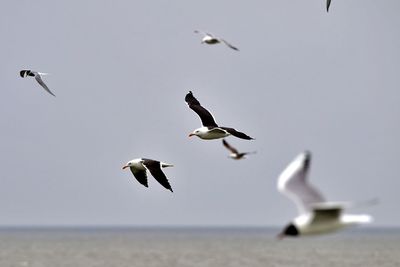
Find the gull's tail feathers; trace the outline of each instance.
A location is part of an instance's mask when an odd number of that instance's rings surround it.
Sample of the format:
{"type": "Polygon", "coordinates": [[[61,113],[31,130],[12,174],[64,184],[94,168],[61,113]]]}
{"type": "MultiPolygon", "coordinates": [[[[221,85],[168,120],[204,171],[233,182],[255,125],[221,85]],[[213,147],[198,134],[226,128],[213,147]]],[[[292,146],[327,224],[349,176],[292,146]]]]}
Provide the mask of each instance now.
{"type": "Polygon", "coordinates": [[[174,167],[174,165],[173,164],[169,164],[167,163],[161,162],[161,167],[163,168],[170,167],[174,167]]]}
{"type": "Polygon", "coordinates": [[[373,217],[370,215],[365,214],[359,215],[344,214],[341,219],[343,223],[348,224],[365,224],[373,222],[373,217]]]}

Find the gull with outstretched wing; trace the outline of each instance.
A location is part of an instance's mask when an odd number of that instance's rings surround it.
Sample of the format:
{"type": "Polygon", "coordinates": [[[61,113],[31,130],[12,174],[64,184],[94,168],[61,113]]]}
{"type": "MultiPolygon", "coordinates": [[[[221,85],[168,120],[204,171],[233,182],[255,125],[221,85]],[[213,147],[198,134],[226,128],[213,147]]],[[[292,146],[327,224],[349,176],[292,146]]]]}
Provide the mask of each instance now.
{"type": "Polygon", "coordinates": [[[249,136],[244,133],[238,131],[233,128],[227,127],[218,126],[214,119],[213,115],[209,111],[203,107],[200,103],[194,96],[191,90],[185,97],[185,100],[190,108],[199,116],[203,126],[195,130],[189,134],[189,137],[194,136],[198,136],[199,138],[208,140],[211,139],[217,139],[226,137],[232,135],[239,138],[248,140],[252,140],[253,138],[249,136]]]}
{"type": "Polygon", "coordinates": [[[239,49],[226,41],[225,39],[219,38],[213,35],[213,34],[198,30],[195,30],[194,33],[202,34],[203,36],[201,43],[205,43],[211,45],[216,44],[223,43],[230,48],[234,50],[239,51],[239,49]]]}
{"type": "Polygon", "coordinates": [[[291,221],[278,236],[280,238],[287,236],[296,236],[318,234],[329,233],[351,225],[361,224],[370,222],[373,218],[369,215],[360,215],[344,214],[343,210],[349,206],[344,202],[327,202],[323,196],[314,186],[309,183],[308,178],[311,162],[311,152],[305,151],[296,157],[286,168],[279,177],[277,187],[280,192],[292,200],[296,205],[300,215],[291,221]]]}

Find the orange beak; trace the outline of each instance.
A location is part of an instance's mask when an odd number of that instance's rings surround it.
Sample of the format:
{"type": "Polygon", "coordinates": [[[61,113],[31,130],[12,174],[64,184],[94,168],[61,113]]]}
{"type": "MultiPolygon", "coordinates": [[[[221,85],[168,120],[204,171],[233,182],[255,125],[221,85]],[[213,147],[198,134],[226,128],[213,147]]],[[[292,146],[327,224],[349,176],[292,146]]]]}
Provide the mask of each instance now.
{"type": "Polygon", "coordinates": [[[126,165],[121,168],[124,169],[125,169],[129,167],[130,166],[126,165]]]}

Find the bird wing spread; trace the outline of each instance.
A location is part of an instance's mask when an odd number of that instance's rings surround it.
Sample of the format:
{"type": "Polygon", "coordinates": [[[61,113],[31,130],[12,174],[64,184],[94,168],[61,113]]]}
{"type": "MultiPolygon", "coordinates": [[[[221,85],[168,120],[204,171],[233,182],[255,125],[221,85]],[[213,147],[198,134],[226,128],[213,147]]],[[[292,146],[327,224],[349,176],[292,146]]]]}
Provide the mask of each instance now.
{"type": "Polygon", "coordinates": [[[199,30],[195,30],[194,33],[202,34],[204,36],[208,36],[213,37],[213,34],[203,31],[199,30]]]}
{"type": "Polygon", "coordinates": [[[148,187],[147,173],[146,170],[142,170],[136,169],[132,167],[130,167],[130,169],[134,176],[138,182],[146,187],[148,187]]]}
{"type": "Polygon", "coordinates": [[[206,127],[218,127],[211,113],[201,106],[200,102],[194,97],[191,91],[186,95],[185,100],[191,109],[197,113],[200,118],[202,122],[202,125],[206,127]]]}
{"type": "Polygon", "coordinates": [[[240,50],[236,47],[232,45],[225,40],[224,39],[220,39],[220,41],[221,41],[226,45],[232,49],[238,51],[240,50]]]}
{"type": "Polygon", "coordinates": [[[174,192],[173,191],[166,176],[165,175],[162,171],[161,167],[161,163],[158,161],[146,159],[143,159],[143,163],[142,163],[149,171],[156,180],[164,187],[172,192],[174,192]]]}
{"type": "Polygon", "coordinates": [[[305,152],[296,157],[296,159],[291,162],[281,174],[278,179],[278,190],[285,195],[294,201],[298,208],[300,214],[313,210],[313,204],[325,202],[324,198],[318,190],[308,183],[308,179],[307,181],[311,160],[311,155],[309,152],[305,152]]]}
{"type": "Polygon", "coordinates": [[[55,96],[50,90],[47,86],[43,81],[40,75],[38,74],[36,74],[35,77],[36,81],[49,93],[54,96],[55,96]]]}
{"type": "Polygon", "coordinates": [[[238,150],[233,147],[224,139],[222,141],[224,146],[233,153],[236,154],[240,153],[238,151],[238,150]]]}
{"type": "Polygon", "coordinates": [[[252,140],[253,138],[247,135],[242,132],[237,131],[233,128],[225,127],[219,127],[221,128],[229,133],[234,136],[239,138],[248,140],[252,140]]]}

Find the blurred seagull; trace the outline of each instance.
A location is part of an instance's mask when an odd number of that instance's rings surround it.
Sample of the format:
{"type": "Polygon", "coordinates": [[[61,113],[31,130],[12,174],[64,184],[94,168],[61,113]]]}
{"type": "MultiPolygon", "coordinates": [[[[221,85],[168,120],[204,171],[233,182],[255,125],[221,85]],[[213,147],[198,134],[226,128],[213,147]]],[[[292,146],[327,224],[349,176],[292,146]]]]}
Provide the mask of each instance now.
{"type": "Polygon", "coordinates": [[[20,71],[20,75],[23,79],[24,78],[28,76],[35,77],[36,81],[50,94],[54,96],[55,96],[50,90],[44,82],[43,83],[42,76],[44,75],[48,75],[48,73],[43,73],[37,72],[30,70],[22,70],[20,71]]]}
{"type": "Polygon", "coordinates": [[[223,145],[232,153],[228,156],[233,159],[238,160],[246,158],[246,155],[250,154],[254,154],[257,152],[243,152],[239,153],[237,149],[233,147],[224,139],[222,141],[223,145]]]}
{"type": "Polygon", "coordinates": [[[128,168],[129,167],[134,176],[137,180],[140,183],[148,188],[147,169],[155,179],[165,188],[173,192],[168,180],[164,173],[162,172],[162,168],[168,167],[172,167],[174,165],[154,160],[143,158],[137,158],[139,159],[134,159],[128,162],[122,169],[128,168]]]}
{"type": "Polygon", "coordinates": [[[318,234],[322,234],[338,230],[348,226],[372,222],[372,217],[369,215],[357,215],[343,214],[343,209],[350,207],[349,203],[339,202],[327,202],[318,190],[308,183],[308,176],[311,160],[311,152],[305,151],[296,157],[287,167],[282,173],[278,179],[278,190],[285,195],[294,201],[298,208],[300,215],[287,225],[278,236],[280,239],[286,236],[297,236],[318,234]]]}
{"type": "Polygon", "coordinates": [[[203,35],[203,37],[201,43],[205,43],[210,45],[215,44],[223,43],[233,50],[239,51],[239,49],[226,41],[224,39],[215,37],[215,36],[210,33],[205,32],[197,30],[195,30],[194,33],[198,33],[203,35]]]}
{"type": "Polygon", "coordinates": [[[239,138],[248,140],[252,140],[253,138],[241,132],[237,131],[233,128],[223,127],[218,126],[215,121],[211,113],[201,106],[199,101],[194,97],[192,92],[190,90],[185,99],[185,100],[191,109],[197,113],[200,118],[202,122],[203,127],[198,128],[188,135],[189,137],[193,136],[197,136],[202,139],[217,139],[226,137],[232,135],[239,138]]]}

